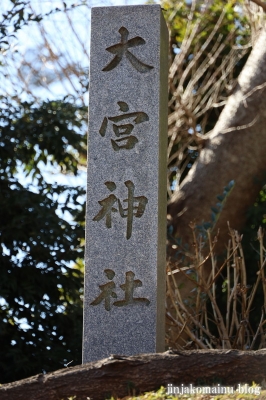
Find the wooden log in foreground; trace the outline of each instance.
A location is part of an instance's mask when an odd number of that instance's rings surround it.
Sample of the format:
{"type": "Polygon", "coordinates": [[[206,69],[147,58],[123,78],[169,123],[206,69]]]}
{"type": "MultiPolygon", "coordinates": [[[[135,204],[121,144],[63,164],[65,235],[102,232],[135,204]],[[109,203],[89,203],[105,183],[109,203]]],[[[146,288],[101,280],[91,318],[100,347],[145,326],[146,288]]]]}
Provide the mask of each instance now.
{"type": "Polygon", "coordinates": [[[93,400],[104,400],[112,396],[121,398],[135,392],[136,394],[157,389],[171,383],[176,386],[192,384],[203,386],[218,383],[231,386],[241,383],[251,384],[253,381],[259,384],[266,376],[266,349],[258,351],[218,350],[197,350],[177,352],[170,351],[159,354],[148,354],[128,357],[124,356],[112,356],[106,359],[56,371],[45,375],[41,374],[19,381],[0,386],[0,400],[66,400],[71,396],[76,396],[76,400],[85,400],[89,398],[93,400]]]}

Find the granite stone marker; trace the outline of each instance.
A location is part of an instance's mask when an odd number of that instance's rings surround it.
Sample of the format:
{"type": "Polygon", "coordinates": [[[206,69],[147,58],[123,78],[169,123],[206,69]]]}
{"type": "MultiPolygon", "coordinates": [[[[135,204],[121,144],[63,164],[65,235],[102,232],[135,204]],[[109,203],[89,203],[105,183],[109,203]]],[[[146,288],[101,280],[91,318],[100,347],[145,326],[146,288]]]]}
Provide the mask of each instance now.
{"type": "Polygon", "coordinates": [[[141,5],[137,6],[92,8],[89,120],[86,234],[83,357],[83,363],[107,357],[111,354],[131,355],[144,353],[164,351],[165,299],[166,196],[167,93],[168,57],[168,31],[159,5],[141,5]]]}

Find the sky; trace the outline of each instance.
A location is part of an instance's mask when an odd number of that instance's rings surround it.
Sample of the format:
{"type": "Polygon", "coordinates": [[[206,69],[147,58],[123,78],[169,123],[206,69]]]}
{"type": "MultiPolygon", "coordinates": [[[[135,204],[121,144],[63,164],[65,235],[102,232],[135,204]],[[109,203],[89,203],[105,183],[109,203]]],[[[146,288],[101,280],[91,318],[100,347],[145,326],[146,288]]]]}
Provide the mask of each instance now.
{"type": "MultiPolygon", "coordinates": [[[[54,64],[46,59],[47,53],[45,53],[43,36],[49,39],[49,42],[56,55],[63,53],[67,56],[67,60],[73,62],[81,69],[89,70],[90,32],[90,19],[91,7],[144,4],[144,0],[85,0],[86,4],[73,8],[72,4],[80,4],[84,0],[67,0],[63,1],[51,0],[30,0],[30,7],[29,11],[39,15],[44,15],[57,8],[64,11],[64,2],[70,11],[66,13],[64,12],[54,12],[43,19],[41,24],[33,23],[23,27],[17,34],[17,38],[12,47],[12,60],[9,59],[7,69],[9,75],[5,85],[0,85],[0,91],[6,91],[12,94],[12,90],[22,88],[25,92],[21,94],[22,98],[27,98],[27,93],[26,86],[31,85],[31,90],[34,90],[34,95],[43,98],[53,98],[75,92],[79,86],[77,81],[72,76],[72,84],[66,80],[60,83],[58,78],[53,82],[49,84],[49,77],[55,73],[54,64]],[[26,64],[30,63],[36,67],[37,73],[33,73],[26,64]],[[35,85],[41,82],[43,87],[35,85]],[[20,73],[19,79],[17,80],[18,73],[20,73]],[[70,19],[72,28],[69,23],[70,19]]],[[[10,4],[10,0],[1,0],[0,5],[0,16],[10,4]]],[[[88,95],[84,95],[83,101],[88,104],[88,95]]]]}
{"type": "MultiPolygon", "coordinates": [[[[55,12],[43,18],[41,24],[33,22],[19,30],[16,34],[17,38],[12,41],[11,51],[5,59],[6,81],[0,80],[0,94],[8,97],[17,93],[22,100],[31,100],[32,96],[39,100],[55,99],[62,98],[67,95],[81,93],[79,79],[72,73],[71,82],[67,79],[56,79],[61,76],[60,67],[51,61],[51,54],[46,53],[45,40],[49,42],[55,55],[64,55],[60,61],[63,67],[69,62],[75,64],[76,68],[85,71],[88,78],[90,57],[90,19],[91,7],[143,4],[144,0],[87,0],[85,5],[73,8],[71,4],[80,4],[83,0],[59,0],[30,0],[30,6],[27,10],[36,14],[44,15],[57,8],[64,10],[64,2],[70,11],[55,12]]],[[[64,176],[43,168],[45,179],[50,182],[57,179],[62,184],[79,185],[86,186],[86,171],[80,171],[79,177],[64,176]]],[[[0,0],[0,15],[11,6],[10,0],[0,0]]],[[[25,185],[29,182],[20,171],[18,175],[20,182],[25,185]]],[[[82,102],[88,105],[89,94],[87,90],[82,96],[82,102]]]]}
{"type": "MultiPolygon", "coordinates": [[[[70,13],[60,12],[54,13],[42,19],[42,24],[32,23],[17,32],[17,38],[12,40],[11,51],[5,56],[0,61],[5,62],[6,81],[0,80],[0,96],[11,96],[17,93],[22,100],[31,100],[32,96],[39,100],[57,99],[80,90],[78,79],[72,78],[72,84],[66,80],[56,79],[49,85],[49,74],[54,77],[58,72],[53,64],[45,54],[44,37],[51,42],[52,51],[66,54],[65,61],[74,62],[79,68],[89,72],[90,24],[90,15],[91,7],[145,4],[144,0],[87,0],[87,5],[72,9],[70,13]],[[67,17],[71,17],[72,29],[67,17]],[[35,71],[31,70],[30,65],[34,67],[35,71]],[[26,91],[30,88],[31,95],[26,91]]],[[[65,185],[86,187],[86,170],[81,170],[78,176],[61,175],[58,171],[49,169],[44,166],[42,168],[45,180],[50,183],[55,182],[65,185]]],[[[63,1],[51,0],[30,0],[30,5],[34,13],[43,15],[57,8],[64,9],[63,1]]],[[[21,184],[25,186],[31,182],[30,178],[26,178],[20,168],[17,176],[21,184]]],[[[7,0],[0,0],[0,16],[10,7],[11,2],[7,0]]],[[[82,0],[64,0],[68,9],[74,3],[80,3],[82,0]]],[[[30,328],[25,320],[18,321],[22,329],[30,328]]],[[[88,91],[81,100],[88,105],[88,91]]],[[[25,254],[21,251],[16,258],[23,258],[25,254]]],[[[69,220],[68,215],[60,215],[69,220]]],[[[0,307],[4,300],[0,298],[0,307]]]]}
{"type": "MultiPolygon", "coordinates": [[[[62,98],[66,95],[80,93],[81,89],[79,81],[73,74],[71,78],[71,82],[66,79],[56,79],[60,74],[60,70],[51,60],[45,46],[45,40],[49,41],[51,48],[55,55],[64,55],[60,64],[74,63],[77,68],[85,71],[88,77],[89,72],[90,53],[90,19],[91,7],[145,4],[144,0],[86,0],[84,5],[72,8],[72,4],[81,4],[82,0],[30,0],[30,6],[27,10],[32,13],[44,15],[57,8],[64,11],[64,3],[70,12],[55,12],[43,18],[41,24],[33,22],[19,30],[16,34],[17,38],[12,43],[11,50],[5,60],[6,81],[0,81],[0,95],[12,96],[17,92],[21,100],[28,100],[34,97],[39,100],[55,99],[62,98]],[[48,82],[51,76],[51,83],[48,82]]],[[[43,167],[43,173],[46,181],[50,183],[54,181],[63,184],[86,186],[86,170],[80,170],[78,177],[63,175],[54,170],[43,167]]],[[[0,0],[0,16],[10,7],[10,0],[0,0]]],[[[30,180],[25,177],[21,170],[18,174],[19,181],[25,186],[30,180]]],[[[82,102],[87,106],[89,94],[87,90],[82,97],[82,102]]]]}
{"type": "MultiPolygon", "coordinates": [[[[17,38],[12,41],[12,45],[5,62],[6,80],[0,83],[0,95],[9,96],[13,95],[17,92],[21,100],[31,100],[32,96],[39,100],[47,100],[62,99],[65,95],[81,93],[80,80],[72,74],[71,82],[66,79],[56,79],[60,74],[60,67],[51,61],[51,55],[47,54],[45,39],[50,43],[52,52],[57,56],[64,55],[60,61],[63,66],[73,62],[75,67],[86,72],[88,79],[90,56],[90,21],[91,7],[145,4],[145,0],[85,0],[84,5],[72,8],[72,4],[81,4],[83,0],[36,0],[29,0],[30,6],[27,10],[37,15],[41,13],[44,17],[41,23],[31,23],[17,32],[17,38]],[[57,8],[63,12],[54,12],[46,16],[44,15],[57,8]],[[64,13],[64,2],[69,11],[64,13]]],[[[78,177],[63,175],[54,170],[48,169],[43,166],[42,170],[46,181],[50,183],[56,181],[61,184],[75,186],[75,185],[86,186],[86,170],[80,170],[78,177]]],[[[10,0],[0,0],[0,15],[11,6],[10,0]]],[[[23,173],[19,171],[18,176],[20,182],[25,185],[31,181],[26,179],[23,173]]],[[[87,91],[81,96],[83,104],[88,105],[89,92],[87,91]]]]}

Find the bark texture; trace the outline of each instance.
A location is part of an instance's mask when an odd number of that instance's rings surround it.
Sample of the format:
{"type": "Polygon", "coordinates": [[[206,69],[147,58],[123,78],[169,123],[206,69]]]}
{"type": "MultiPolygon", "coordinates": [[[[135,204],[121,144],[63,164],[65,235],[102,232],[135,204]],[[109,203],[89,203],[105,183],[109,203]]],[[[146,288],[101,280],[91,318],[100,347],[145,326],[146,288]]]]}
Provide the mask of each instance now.
{"type": "Polygon", "coordinates": [[[211,220],[211,207],[220,201],[216,197],[223,192],[223,188],[231,181],[235,181],[234,187],[227,199],[214,230],[220,229],[220,239],[217,245],[224,246],[228,241],[227,220],[232,228],[239,230],[244,224],[248,207],[253,204],[266,178],[266,32],[262,31],[240,76],[234,92],[230,97],[213,131],[207,136],[204,147],[201,151],[198,161],[193,167],[179,189],[170,201],[168,208],[169,224],[173,226],[175,237],[182,238],[182,243],[191,243],[192,239],[191,230],[189,226],[190,221],[196,220],[198,224],[211,220]]]}
{"type": "Polygon", "coordinates": [[[176,386],[194,384],[207,385],[219,383],[232,386],[241,383],[251,384],[253,380],[259,384],[266,376],[266,350],[254,351],[242,351],[232,350],[226,351],[218,350],[194,351],[175,352],[169,351],[162,354],[150,354],[128,357],[112,356],[107,359],[71,368],[68,368],[44,375],[39,375],[16,382],[0,386],[0,400],[65,400],[72,396],[76,396],[76,400],[85,400],[89,398],[93,400],[102,400],[108,398],[112,395],[121,398],[130,394],[136,394],[157,389],[170,383],[176,386]]]}

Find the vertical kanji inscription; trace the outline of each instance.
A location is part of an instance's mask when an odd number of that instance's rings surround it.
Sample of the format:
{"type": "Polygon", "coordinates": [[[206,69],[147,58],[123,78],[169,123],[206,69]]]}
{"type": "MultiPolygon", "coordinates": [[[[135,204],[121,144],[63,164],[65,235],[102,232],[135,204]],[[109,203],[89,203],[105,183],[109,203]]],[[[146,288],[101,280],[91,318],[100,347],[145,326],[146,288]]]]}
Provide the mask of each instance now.
{"type": "Polygon", "coordinates": [[[88,148],[88,175],[86,221],[83,362],[88,362],[108,357],[112,354],[130,355],[164,351],[165,297],[166,189],[167,109],[168,33],[160,5],[133,6],[92,8],[88,148]]]}

